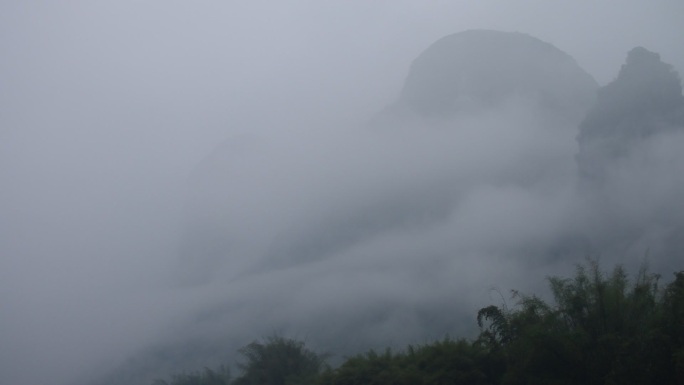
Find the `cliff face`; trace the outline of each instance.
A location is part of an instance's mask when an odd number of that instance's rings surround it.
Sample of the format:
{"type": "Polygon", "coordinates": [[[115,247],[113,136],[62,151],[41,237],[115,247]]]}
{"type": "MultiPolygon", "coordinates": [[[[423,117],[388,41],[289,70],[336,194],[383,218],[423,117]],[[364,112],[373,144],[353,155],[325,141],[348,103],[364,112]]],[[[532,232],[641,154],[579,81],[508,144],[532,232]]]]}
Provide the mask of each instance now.
{"type": "Polygon", "coordinates": [[[662,62],[659,55],[638,46],[630,51],[615,80],[599,90],[596,102],[579,126],[577,161],[579,194],[585,215],[582,219],[584,234],[591,245],[590,252],[595,254],[620,256],[622,260],[648,259],[655,264],[670,265],[681,259],[684,247],[684,207],[680,198],[684,193],[684,178],[680,170],[684,163],[684,97],[679,76],[670,65],[662,62]]]}
{"type": "Polygon", "coordinates": [[[660,134],[684,129],[684,98],[679,77],[670,65],[662,62],[659,55],[638,46],[629,52],[626,61],[615,80],[599,90],[597,101],[579,127],[577,160],[581,176],[585,179],[600,183],[606,176],[607,169],[621,159],[626,159],[642,142],[660,134]]]}
{"type": "Polygon", "coordinates": [[[577,65],[573,58],[550,44],[525,34],[483,30],[471,30],[447,36],[437,41],[423,52],[413,63],[397,103],[397,107],[407,109],[422,116],[448,116],[475,109],[496,107],[512,97],[525,98],[535,101],[541,108],[565,115],[571,119],[580,119],[594,100],[597,85],[593,78],[577,65]]]}

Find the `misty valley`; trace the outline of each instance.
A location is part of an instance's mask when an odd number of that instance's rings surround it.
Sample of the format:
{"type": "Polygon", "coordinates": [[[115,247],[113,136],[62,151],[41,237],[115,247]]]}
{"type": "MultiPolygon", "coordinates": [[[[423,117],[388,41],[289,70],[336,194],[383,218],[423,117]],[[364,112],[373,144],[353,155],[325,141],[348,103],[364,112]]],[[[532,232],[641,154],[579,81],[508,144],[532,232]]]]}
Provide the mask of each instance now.
{"type": "Polygon", "coordinates": [[[411,1],[243,1],[119,0],[69,2],[0,0],[0,385],[231,385],[684,384],[684,97],[681,78],[684,68],[684,1],[556,2],[545,0],[411,1]]]}
{"type": "Polygon", "coordinates": [[[248,134],[228,139],[194,169],[184,215],[179,264],[173,275],[176,290],[199,293],[193,312],[160,344],[149,347],[94,384],[276,384],[557,384],[681,383],[684,379],[684,279],[680,271],[684,238],[684,101],[679,75],[655,53],[641,47],[631,49],[613,81],[602,87],[567,54],[550,44],[522,33],[470,30],[440,38],[413,61],[398,98],[361,127],[321,132],[309,129],[303,139],[284,132],[266,136],[248,134]]]}
{"type": "Polygon", "coordinates": [[[276,335],[254,341],[240,349],[239,374],[234,379],[228,366],[172,374],[170,381],[158,379],[152,385],[231,384],[408,384],[605,384],[675,384],[681,382],[682,366],[682,321],[684,302],[684,273],[678,271],[675,280],[659,289],[659,277],[642,270],[631,280],[620,266],[607,273],[600,270],[596,260],[578,266],[575,275],[569,278],[553,277],[549,279],[554,306],[534,295],[524,295],[512,290],[513,307],[509,308],[505,301],[499,306],[491,305],[477,311],[477,323],[481,331],[475,340],[445,338],[430,343],[411,345],[398,351],[388,348],[378,351],[374,350],[344,358],[341,364],[333,367],[328,364],[330,353],[318,353],[307,348],[305,342],[276,335]]]}

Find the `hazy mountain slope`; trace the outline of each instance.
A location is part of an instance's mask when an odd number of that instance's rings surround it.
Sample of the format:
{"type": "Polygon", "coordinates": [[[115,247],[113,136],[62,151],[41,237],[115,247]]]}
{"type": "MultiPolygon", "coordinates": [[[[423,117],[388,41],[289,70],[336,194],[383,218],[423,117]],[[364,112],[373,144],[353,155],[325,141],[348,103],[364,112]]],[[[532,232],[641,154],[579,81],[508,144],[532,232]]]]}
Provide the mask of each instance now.
{"type": "Polygon", "coordinates": [[[616,79],[599,90],[597,101],[579,127],[577,160],[579,175],[579,196],[584,217],[581,221],[585,237],[589,242],[588,252],[608,258],[635,259],[647,260],[654,266],[668,266],[680,260],[684,246],[684,206],[680,198],[684,193],[684,178],[681,171],[684,166],[684,100],[680,78],[670,65],[662,62],[659,55],[638,46],[630,51],[616,79]]]}
{"type": "MultiPolygon", "coordinates": [[[[529,276],[545,277],[552,267],[548,255],[564,232],[575,172],[576,130],[585,108],[594,102],[596,84],[570,57],[550,45],[525,35],[483,31],[471,31],[444,38],[415,61],[399,99],[367,127],[337,127],[333,129],[279,127],[267,135],[248,134],[227,140],[200,164],[191,180],[181,258],[175,283],[180,297],[193,304],[190,313],[177,323],[166,342],[138,356],[139,375],[148,377],[165,355],[191,366],[204,360],[209,365],[230,356],[241,344],[275,331],[294,336],[305,336],[312,347],[348,355],[372,347],[396,346],[438,338],[447,333],[466,335],[473,330],[472,316],[482,303],[490,301],[492,284],[522,288],[537,284],[529,276]],[[421,63],[435,64],[443,60],[455,73],[423,70],[421,63]],[[466,86],[454,83],[454,78],[470,80],[466,86]],[[460,68],[453,63],[458,58],[468,58],[460,68]],[[420,109],[434,101],[434,112],[420,109]],[[452,110],[455,101],[468,101],[452,110]],[[445,86],[455,92],[443,93],[445,86]],[[478,278],[485,271],[487,280],[478,278]]],[[[156,369],[162,373],[167,366],[160,362],[156,369]]]]}
{"type": "Polygon", "coordinates": [[[593,179],[597,182],[604,177],[605,167],[630,156],[631,151],[637,148],[640,143],[663,133],[681,131],[684,126],[684,98],[679,77],[671,66],[661,61],[659,55],[638,46],[630,51],[624,64],[615,80],[599,90],[597,101],[580,125],[578,138],[579,150],[577,158],[582,178],[593,179]]]}
{"type": "MultiPolygon", "coordinates": [[[[448,216],[450,207],[463,189],[458,170],[461,162],[477,162],[477,157],[460,159],[449,150],[467,152],[468,144],[454,141],[471,140],[489,141],[492,149],[503,146],[500,151],[517,151],[515,142],[527,140],[530,128],[540,130],[539,137],[553,135],[545,132],[564,128],[569,138],[595,97],[596,83],[571,57],[549,44],[524,34],[482,30],[463,32],[445,37],[431,46],[414,61],[398,101],[374,119],[373,127],[384,127],[393,132],[367,133],[351,127],[343,128],[337,137],[308,131],[306,140],[300,140],[285,131],[276,138],[231,138],[197,169],[188,206],[188,229],[183,252],[185,260],[182,270],[188,283],[206,282],[231,253],[252,254],[247,263],[232,262],[235,269],[258,269],[280,267],[320,259],[387,232],[442,219],[448,216]],[[258,249],[244,250],[245,240],[261,232],[258,249]],[[513,138],[511,147],[496,139],[509,140],[497,133],[505,125],[513,138]],[[434,133],[446,129],[459,130],[463,135],[436,137],[434,133]],[[419,168],[417,176],[401,171],[404,161],[407,167],[419,168]],[[440,159],[416,159],[426,152],[437,153],[440,159]],[[256,221],[262,221],[258,227],[240,235],[256,221]],[[446,142],[431,150],[434,140],[446,142]],[[431,134],[420,133],[427,128],[434,130],[431,134]],[[452,167],[453,175],[443,169],[452,167]],[[290,214],[292,219],[279,222],[290,214]]],[[[514,161],[506,172],[497,170],[503,180],[533,184],[538,176],[561,171],[549,169],[554,163],[527,165],[521,170],[514,161]]]]}

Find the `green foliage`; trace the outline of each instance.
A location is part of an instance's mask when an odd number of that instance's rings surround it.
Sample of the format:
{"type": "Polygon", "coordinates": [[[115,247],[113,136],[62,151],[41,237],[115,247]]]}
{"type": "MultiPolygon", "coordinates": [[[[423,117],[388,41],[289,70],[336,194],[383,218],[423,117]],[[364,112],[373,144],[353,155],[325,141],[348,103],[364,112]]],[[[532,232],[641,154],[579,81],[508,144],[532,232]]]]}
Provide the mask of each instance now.
{"type": "Polygon", "coordinates": [[[268,338],[265,342],[255,341],[239,350],[240,354],[245,358],[245,362],[238,364],[243,374],[234,380],[234,385],[293,385],[310,384],[314,382],[315,378],[325,367],[325,356],[314,352],[306,348],[303,342],[276,336],[268,338]]]}
{"type": "Polygon", "coordinates": [[[479,310],[477,316],[477,322],[479,327],[483,329],[485,321],[489,321],[490,323],[488,327],[481,332],[480,339],[480,343],[485,343],[493,349],[506,344],[510,341],[512,336],[509,318],[505,312],[505,309],[500,309],[497,307],[492,305],[479,310]]]}
{"type": "Polygon", "coordinates": [[[231,374],[229,368],[221,365],[217,371],[205,367],[204,370],[178,374],[172,376],[169,382],[162,380],[156,380],[152,385],[229,385],[231,382],[231,374]]]}
{"type": "Polygon", "coordinates": [[[379,354],[372,350],[364,354],[358,355],[350,358],[337,369],[333,371],[329,371],[324,377],[322,383],[338,385],[344,384],[348,385],[357,384],[368,384],[368,385],[389,383],[398,384],[404,384],[401,380],[404,376],[403,369],[398,365],[399,361],[397,356],[388,349],[383,353],[379,354]]]}
{"type": "Polygon", "coordinates": [[[417,347],[409,346],[406,352],[392,353],[389,349],[380,355],[374,351],[352,357],[338,368],[325,374],[319,383],[337,385],[377,385],[390,384],[399,385],[420,384],[429,385],[452,384],[490,384],[488,373],[492,371],[483,349],[465,340],[452,340],[448,338],[441,341],[417,347]]]}
{"type": "Polygon", "coordinates": [[[238,365],[243,373],[230,383],[230,372],[223,367],[217,371],[192,372],[173,376],[170,382],[158,380],[154,385],[309,385],[413,385],[572,384],[604,385],[623,384],[684,384],[684,272],[675,273],[675,280],[663,288],[659,287],[659,277],[642,269],[631,281],[620,265],[608,274],[600,270],[598,263],[591,260],[587,264],[578,266],[573,278],[549,277],[549,284],[554,300],[552,305],[535,296],[528,296],[512,291],[517,304],[514,308],[488,306],[477,312],[477,322],[482,331],[475,341],[445,339],[421,346],[408,346],[405,351],[395,352],[388,349],[380,353],[372,350],[349,358],[337,368],[331,369],[325,363],[325,357],[306,348],[303,342],[279,337],[253,342],[238,351],[245,360],[238,365]]]}
{"type": "Polygon", "coordinates": [[[675,273],[675,281],[668,285],[664,292],[662,303],[662,310],[661,317],[663,338],[661,342],[663,346],[667,346],[669,350],[673,352],[671,362],[671,369],[675,374],[679,384],[684,383],[684,271],[675,273]]]}
{"type": "Polygon", "coordinates": [[[658,286],[659,276],[647,273],[645,269],[641,270],[634,281],[630,282],[623,268],[618,266],[609,274],[603,273],[595,261],[589,261],[588,266],[578,266],[574,278],[563,279],[556,277],[548,279],[556,306],[550,306],[537,297],[514,294],[519,300],[517,308],[510,311],[492,306],[482,309],[478,314],[478,323],[482,329],[478,342],[492,353],[499,355],[505,362],[505,371],[502,375],[502,384],[624,384],[677,383],[677,370],[682,366],[682,321],[684,317],[684,275],[678,273],[676,281],[669,285],[663,295],[658,286]]]}

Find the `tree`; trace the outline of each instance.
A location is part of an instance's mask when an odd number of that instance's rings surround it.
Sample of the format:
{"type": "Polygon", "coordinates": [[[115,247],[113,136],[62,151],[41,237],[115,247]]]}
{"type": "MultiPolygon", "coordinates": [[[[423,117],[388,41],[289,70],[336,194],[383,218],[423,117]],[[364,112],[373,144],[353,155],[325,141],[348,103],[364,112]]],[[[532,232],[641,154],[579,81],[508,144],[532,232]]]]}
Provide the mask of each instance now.
{"type": "Polygon", "coordinates": [[[326,356],[312,351],[306,348],[303,342],[278,336],[268,337],[264,342],[255,341],[240,349],[239,352],[246,360],[238,365],[242,372],[241,376],[237,377],[234,382],[235,385],[292,385],[311,384],[326,365],[325,361],[326,356]]]}
{"type": "Polygon", "coordinates": [[[666,288],[663,295],[661,319],[663,334],[663,342],[661,346],[667,346],[672,358],[666,361],[672,365],[671,369],[674,373],[674,377],[679,384],[684,383],[684,271],[675,273],[675,281],[669,284],[666,288]]]}
{"type": "Polygon", "coordinates": [[[155,381],[152,385],[229,385],[231,380],[231,374],[229,368],[221,365],[216,371],[205,367],[203,371],[186,372],[178,374],[172,375],[169,382],[160,379],[155,381]]]}
{"type": "Polygon", "coordinates": [[[492,371],[493,364],[487,355],[484,349],[463,339],[453,340],[447,337],[443,340],[420,346],[409,346],[405,352],[394,353],[388,349],[381,353],[373,351],[351,357],[338,368],[327,372],[321,376],[319,383],[329,385],[412,385],[416,384],[429,385],[467,385],[490,384],[494,382],[490,374],[497,371],[492,371]]]}
{"type": "Polygon", "coordinates": [[[684,273],[676,273],[677,279],[662,292],[658,287],[659,276],[641,269],[635,279],[630,280],[622,267],[618,266],[609,274],[602,272],[597,262],[589,260],[588,265],[579,265],[573,278],[551,277],[549,281],[555,304],[551,305],[534,296],[527,296],[514,292],[514,297],[519,300],[517,307],[511,310],[490,306],[482,309],[478,314],[478,323],[482,329],[478,342],[489,351],[489,355],[501,357],[505,363],[502,384],[669,384],[682,383],[684,369],[684,273]]]}

